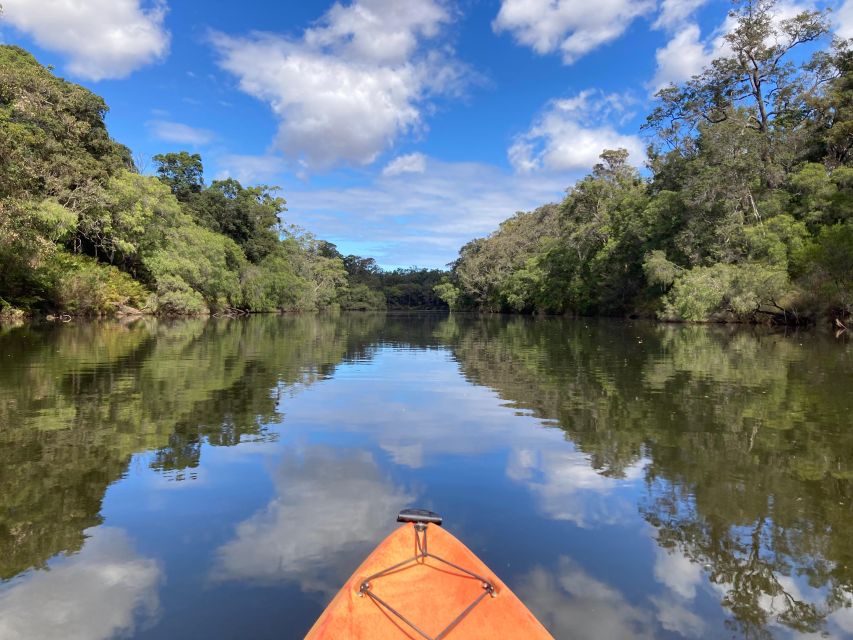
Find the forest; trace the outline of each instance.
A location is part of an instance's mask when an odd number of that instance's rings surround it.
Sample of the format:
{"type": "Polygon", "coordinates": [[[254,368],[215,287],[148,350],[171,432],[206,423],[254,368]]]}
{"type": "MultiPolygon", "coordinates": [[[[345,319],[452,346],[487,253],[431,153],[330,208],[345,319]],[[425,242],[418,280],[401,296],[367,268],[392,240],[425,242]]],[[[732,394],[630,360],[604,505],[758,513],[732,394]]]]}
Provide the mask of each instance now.
{"type": "Polygon", "coordinates": [[[774,0],[756,0],[735,4],[730,16],[734,28],[725,36],[724,54],[686,83],[660,90],[644,127],[648,142],[648,158],[642,171],[629,164],[625,149],[605,150],[591,173],[569,188],[563,202],[516,214],[488,236],[463,245],[449,275],[436,289],[451,308],[507,312],[654,317],[675,321],[730,321],[805,324],[826,318],[844,323],[853,309],[853,54],[850,40],[829,39],[830,19],[828,12],[810,11],[782,20],[774,0]]]}
{"type": "Polygon", "coordinates": [[[388,307],[447,308],[433,290],[442,272],[412,268],[384,273],[372,259],[340,255],[335,246],[282,221],[287,205],[276,186],[245,186],[231,178],[205,183],[202,157],[183,151],[154,155],[156,175],[142,175],[129,149],[111,138],[105,126],[106,103],[84,87],[60,79],[20,47],[3,45],[0,53],[0,316],[15,317],[31,313],[82,315],[105,315],[147,313],[166,315],[284,311],[311,311],[336,308],[377,309],[388,307]]]}

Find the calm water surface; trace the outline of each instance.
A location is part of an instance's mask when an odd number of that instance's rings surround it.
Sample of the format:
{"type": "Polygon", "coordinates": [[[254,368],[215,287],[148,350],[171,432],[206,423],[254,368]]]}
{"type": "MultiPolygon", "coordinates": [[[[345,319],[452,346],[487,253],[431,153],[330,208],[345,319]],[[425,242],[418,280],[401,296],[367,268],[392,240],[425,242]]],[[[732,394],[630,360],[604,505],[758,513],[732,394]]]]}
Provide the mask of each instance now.
{"type": "Polygon", "coordinates": [[[359,561],[393,528],[396,511],[410,505],[440,511],[449,527],[510,585],[557,638],[628,638],[853,637],[853,345],[842,336],[632,323],[461,316],[364,314],[333,317],[256,317],[247,320],[70,324],[63,326],[0,327],[0,639],[215,638],[301,638],[359,561]]]}

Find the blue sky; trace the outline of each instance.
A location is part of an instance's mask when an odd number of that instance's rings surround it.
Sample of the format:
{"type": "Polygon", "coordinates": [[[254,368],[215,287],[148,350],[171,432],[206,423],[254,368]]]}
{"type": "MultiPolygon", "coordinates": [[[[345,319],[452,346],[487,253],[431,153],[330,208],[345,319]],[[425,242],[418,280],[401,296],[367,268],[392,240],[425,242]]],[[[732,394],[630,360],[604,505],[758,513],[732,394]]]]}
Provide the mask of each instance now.
{"type": "MultiPolygon", "coordinates": [[[[515,212],[558,200],[577,178],[587,173],[603,148],[627,147],[635,164],[642,165],[644,143],[639,130],[656,87],[686,79],[722,50],[729,3],[718,0],[381,0],[279,2],[193,0],[1,0],[0,41],[24,46],[59,73],[103,95],[112,109],[107,119],[113,137],[131,147],[149,173],[153,154],[184,149],[202,154],[207,181],[231,174],[245,183],[278,185],[289,204],[285,219],[337,244],[343,252],[374,256],[382,266],[441,266],[454,259],[462,243],[486,234],[515,212]]],[[[819,5],[833,8],[836,33],[853,37],[853,0],[828,0],[819,5]]],[[[784,0],[779,9],[785,16],[815,5],[809,0],[784,0]]]]}

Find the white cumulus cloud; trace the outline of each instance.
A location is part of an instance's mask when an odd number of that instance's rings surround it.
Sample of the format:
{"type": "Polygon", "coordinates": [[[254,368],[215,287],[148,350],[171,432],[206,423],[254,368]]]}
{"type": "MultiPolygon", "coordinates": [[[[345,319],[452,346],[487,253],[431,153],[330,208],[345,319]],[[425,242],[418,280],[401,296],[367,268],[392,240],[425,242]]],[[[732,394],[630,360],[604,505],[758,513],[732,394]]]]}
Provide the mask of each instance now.
{"type": "Polygon", "coordinates": [[[573,97],[551,101],[543,112],[534,122],[529,130],[517,137],[508,151],[509,160],[517,172],[524,173],[540,170],[556,172],[591,169],[604,149],[626,148],[634,164],[639,164],[645,156],[643,143],[638,136],[621,133],[612,125],[627,116],[631,100],[624,95],[608,94],[589,89],[573,97]]]}
{"type": "Polygon", "coordinates": [[[689,18],[703,5],[706,4],[707,0],[663,0],[658,17],[653,24],[653,28],[660,29],[671,29],[682,25],[689,18]]]}
{"type": "Polygon", "coordinates": [[[600,0],[593,5],[575,0],[503,0],[497,17],[493,22],[493,28],[496,32],[509,31],[517,42],[530,47],[539,54],[560,52],[565,63],[569,64],[596,48],[621,36],[636,18],[653,10],[655,6],[654,0],[600,0]]]}
{"type": "Polygon", "coordinates": [[[319,48],[328,47],[339,50],[359,60],[382,64],[405,62],[415,51],[418,45],[418,37],[432,38],[438,35],[440,25],[449,21],[449,15],[441,3],[433,0],[418,1],[406,0],[359,0],[349,5],[335,4],[327,13],[322,26],[307,30],[303,38],[307,45],[319,48]]]}
{"type": "Polygon", "coordinates": [[[443,5],[435,0],[359,0],[349,5],[334,4],[316,27],[306,30],[299,40],[268,33],[254,33],[242,38],[216,33],[211,36],[222,67],[238,78],[240,90],[268,103],[280,121],[276,145],[285,155],[311,169],[325,169],[338,164],[370,164],[402,134],[424,130],[423,115],[430,98],[459,90],[465,70],[446,49],[424,50],[423,42],[436,37],[451,17],[443,5]]]}
{"type": "Polygon", "coordinates": [[[168,142],[198,146],[206,144],[210,142],[215,138],[215,134],[209,130],[197,128],[178,122],[163,120],[154,120],[147,123],[151,134],[156,138],[168,142]]]}
{"type": "Polygon", "coordinates": [[[122,78],[141,67],[161,59],[168,53],[170,36],[163,24],[166,11],[165,1],[158,0],[149,8],[143,8],[138,0],[3,0],[3,20],[32,37],[37,44],[45,49],[60,52],[68,57],[68,70],[76,76],[91,80],[122,78]]]}
{"type": "Polygon", "coordinates": [[[655,55],[657,63],[655,76],[648,85],[652,92],[656,92],[672,83],[682,82],[701,72],[714,56],[714,45],[708,46],[700,40],[700,30],[697,24],[687,24],[674,34],[670,41],[662,48],[657,50],[655,55]]]}
{"type": "Polygon", "coordinates": [[[420,153],[413,153],[396,157],[385,166],[382,172],[383,176],[392,176],[404,173],[423,173],[426,168],[426,157],[420,153]]]}
{"type": "Polygon", "coordinates": [[[835,15],[835,31],[836,35],[842,38],[853,38],[853,0],[846,0],[838,9],[835,15]]]}

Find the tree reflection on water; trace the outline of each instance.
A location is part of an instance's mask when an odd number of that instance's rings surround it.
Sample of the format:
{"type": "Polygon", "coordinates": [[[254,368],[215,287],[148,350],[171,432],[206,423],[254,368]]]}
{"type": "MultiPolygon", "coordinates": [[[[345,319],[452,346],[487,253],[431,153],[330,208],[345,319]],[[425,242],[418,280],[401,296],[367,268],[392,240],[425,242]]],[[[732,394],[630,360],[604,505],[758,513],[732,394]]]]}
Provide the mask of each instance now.
{"type": "MultiPolygon", "coordinates": [[[[542,517],[583,528],[613,524],[638,511],[655,537],[654,578],[666,588],[641,609],[566,556],[550,569],[538,567],[524,575],[518,590],[556,630],[575,624],[589,606],[621,612],[606,633],[652,634],[652,613],[666,630],[688,636],[705,636],[709,624],[692,608],[700,585],[711,590],[728,612],[730,632],[744,637],[770,637],[777,629],[820,633],[829,625],[853,633],[853,432],[851,428],[853,349],[848,343],[813,333],[786,335],[759,330],[596,321],[465,316],[351,314],[338,317],[261,317],[232,321],[96,323],[62,327],[21,326],[0,331],[0,429],[0,579],[9,579],[58,555],[81,551],[87,531],[101,523],[102,500],[109,485],[123,478],[133,454],[150,451],[145,463],[168,480],[190,479],[202,463],[203,445],[230,446],[249,440],[275,440],[287,396],[333,375],[341,363],[368,361],[386,345],[448,350],[468,382],[493,390],[505,404],[563,435],[573,445],[561,450],[514,437],[512,424],[494,425],[493,442],[509,443],[505,472],[510,480],[524,486],[542,517]],[[618,504],[607,495],[621,486],[642,484],[642,499],[618,504]]],[[[296,577],[308,590],[330,591],[337,571],[311,577],[294,558],[311,568],[309,548],[291,535],[290,522],[307,519],[330,538],[329,557],[354,562],[385,530],[365,523],[363,534],[338,546],[329,516],[364,493],[382,501],[385,512],[412,500],[411,490],[390,484],[373,454],[310,449],[283,457],[272,478],[278,493],[268,507],[236,526],[234,539],[219,547],[213,581],[251,578],[270,582],[296,577]],[[361,481],[337,493],[327,491],[333,469],[361,481]]],[[[405,430],[379,416],[353,416],[347,428],[370,432],[393,464],[416,471],[441,454],[475,456],[491,443],[483,440],[484,427],[459,434],[449,411],[465,410],[464,387],[434,391],[426,381],[423,392],[434,402],[456,397],[459,403],[412,416],[405,430]]],[[[148,584],[156,584],[155,565],[131,558],[129,567],[145,570],[148,584]]],[[[148,595],[128,594],[129,600],[153,602],[148,595]]],[[[469,419],[489,420],[489,407],[469,419]]],[[[373,402],[386,402],[379,389],[373,402]]]]}
{"type": "Polygon", "coordinates": [[[658,545],[703,568],[732,616],[730,623],[744,637],[769,637],[769,626],[780,625],[802,632],[818,632],[828,617],[853,605],[853,429],[848,425],[853,396],[850,385],[851,347],[814,334],[792,335],[726,328],[589,322],[453,319],[454,351],[470,381],[495,388],[503,398],[557,424],[603,476],[622,478],[641,458],[648,461],[643,472],[648,494],[638,507],[646,521],[655,528],[658,545]]]}

